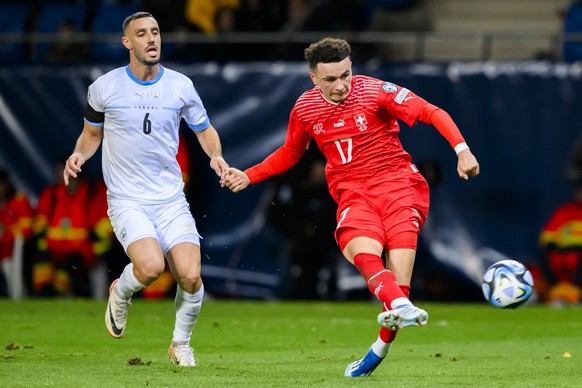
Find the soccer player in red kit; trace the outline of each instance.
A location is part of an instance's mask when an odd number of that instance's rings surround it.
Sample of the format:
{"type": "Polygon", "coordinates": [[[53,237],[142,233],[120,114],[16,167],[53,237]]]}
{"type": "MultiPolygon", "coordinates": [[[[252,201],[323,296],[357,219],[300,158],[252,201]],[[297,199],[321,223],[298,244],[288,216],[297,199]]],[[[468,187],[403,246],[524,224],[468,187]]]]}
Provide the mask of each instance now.
{"type": "Polygon", "coordinates": [[[411,156],[404,150],[399,139],[399,119],[411,126],[420,121],[434,126],[445,138],[458,155],[457,173],[464,179],[479,174],[479,165],[451,117],[443,110],[429,103],[406,88],[374,78],[352,74],[351,46],[343,39],[325,38],[310,45],[304,52],[311,71],[309,75],[315,86],[300,96],[291,112],[285,143],[260,163],[244,171],[232,168],[222,183],[235,192],[287,170],[297,163],[313,138],[326,158],[326,177],[330,193],[338,205],[335,238],[346,259],[356,267],[367,282],[369,290],[383,303],[383,311],[377,318],[381,326],[378,338],[363,358],[348,365],[344,375],[352,377],[370,375],[386,356],[398,330],[408,326],[425,326],[428,320],[428,313],[410,303],[409,294],[419,232],[427,216],[429,205],[428,185],[411,160],[411,156]]]}

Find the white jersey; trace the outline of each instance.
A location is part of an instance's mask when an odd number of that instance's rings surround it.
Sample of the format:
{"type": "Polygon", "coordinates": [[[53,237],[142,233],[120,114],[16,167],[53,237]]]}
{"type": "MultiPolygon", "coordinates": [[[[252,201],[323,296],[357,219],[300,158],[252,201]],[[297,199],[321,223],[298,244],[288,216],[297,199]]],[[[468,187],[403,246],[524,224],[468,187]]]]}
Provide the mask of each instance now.
{"type": "Polygon", "coordinates": [[[159,76],[150,81],[141,81],[132,75],[128,66],[115,69],[101,76],[88,87],[88,103],[95,111],[104,113],[104,123],[97,123],[84,119],[91,125],[104,127],[102,158],[103,177],[108,189],[108,200],[129,200],[152,204],[166,202],[183,193],[182,175],[176,156],[178,149],[180,122],[182,118],[193,131],[203,131],[209,127],[209,120],[203,104],[190,79],[181,73],[160,66],[159,76]]]}

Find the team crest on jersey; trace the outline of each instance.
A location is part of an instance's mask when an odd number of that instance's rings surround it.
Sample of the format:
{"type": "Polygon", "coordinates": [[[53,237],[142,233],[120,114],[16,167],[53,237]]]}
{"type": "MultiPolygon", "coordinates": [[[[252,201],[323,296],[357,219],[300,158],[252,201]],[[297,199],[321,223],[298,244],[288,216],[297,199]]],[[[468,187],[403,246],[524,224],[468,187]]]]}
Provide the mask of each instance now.
{"type": "Polygon", "coordinates": [[[159,99],[160,95],[159,97],[159,93],[155,92],[156,93],[152,93],[153,100],[154,99],[156,100],[159,99]]]}
{"type": "Polygon", "coordinates": [[[314,134],[317,135],[321,134],[326,132],[323,127],[323,124],[319,123],[317,123],[313,125],[312,129],[314,134]]]}
{"type": "Polygon", "coordinates": [[[395,93],[398,89],[396,85],[392,83],[388,82],[385,82],[382,86],[382,90],[388,93],[395,93]]]}
{"type": "Polygon", "coordinates": [[[367,119],[365,115],[366,114],[361,113],[356,115],[355,114],[354,118],[356,125],[361,132],[367,130],[367,119]]]}

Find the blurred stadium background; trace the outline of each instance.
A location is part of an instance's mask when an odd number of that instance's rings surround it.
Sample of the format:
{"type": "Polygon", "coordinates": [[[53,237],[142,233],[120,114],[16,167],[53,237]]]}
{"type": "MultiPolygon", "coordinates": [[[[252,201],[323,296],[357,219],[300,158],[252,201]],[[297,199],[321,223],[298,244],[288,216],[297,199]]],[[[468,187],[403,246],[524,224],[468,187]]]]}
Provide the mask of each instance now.
{"type": "MultiPolygon", "coordinates": [[[[455,154],[433,128],[402,126],[402,142],[432,183],[431,214],[422,234],[412,290],[415,299],[460,301],[481,300],[480,278],[491,262],[508,257],[536,267],[539,230],[554,208],[572,196],[572,184],[564,175],[582,124],[582,66],[576,55],[579,37],[565,17],[568,0],[495,0],[217,1],[212,4],[228,4],[227,22],[216,22],[213,28],[187,16],[190,1],[1,1],[0,7],[0,167],[8,170],[17,187],[26,193],[33,205],[44,187],[54,181],[53,165],[71,151],[82,126],[87,86],[98,76],[127,62],[127,53],[120,43],[122,18],[137,10],[151,11],[161,24],[163,64],[191,77],[222,140],[226,161],[243,169],[257,162],[283,142],[289,112],[297,97],[311,85],[301,53],[310,42],[328,35],[347,38],[353,46],[354,71],[403,85],[451,113],[481,164],[481,177],[467,182],[457,179],[455,154]]],[[[185,131],[190,150],[191,182],[187,193],[203,239],[203,275],[208,294],[224,298],[345,300],[370,297],[359,275],[342,259],[329,230],[334,207],[324,187],[305,185],[318,155],[311,149],[307,158],[284,177],[265,182],[237,195],[220,188],[193,136],[185,131]]],[[[18,249],[3,268],[13,299],[28,296],[19,263],[27,261],[18,249]]],[[[103,265],[95,271],[95,298],[105,297],[106,284],[103,265]]],[[[86,166],[87,175],[100,176],[100,159],[97,155],[86,166]]],[[[215,6],[217,16],[223,9],[215,6]]]]}

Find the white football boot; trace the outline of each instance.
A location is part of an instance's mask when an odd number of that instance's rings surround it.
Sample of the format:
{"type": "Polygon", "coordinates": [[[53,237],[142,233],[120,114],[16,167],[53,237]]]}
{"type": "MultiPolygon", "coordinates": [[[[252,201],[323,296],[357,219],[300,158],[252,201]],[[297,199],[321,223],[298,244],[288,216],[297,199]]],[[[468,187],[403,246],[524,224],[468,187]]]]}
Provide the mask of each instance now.
{"type": "Polygon", "coordinates": [[[428,319],[428,315],[426,311],[412,305],[403,305],[391,310],[380,313],[377,318],[379,324],[390,330],[397,330],[409,326],[426,326],[428,319]]]}
{"type": "Polygon", "coordinates": [[[168,351],[168,355],[171,362],[179,366],[188,367],[193,367],[197,365],[194,358],[193,349],[189,345],[185,344],[181,344],[179,345],[170,345],[168,351]]]}
{"type": "Polygon", "coordinates": [[[111,336],[118,339],[124,336],[129,306],[131,305],[131,300],[122,298],[115,293],[114,288],[119,279],[115,279],[112,283],[109,290],[109,295],[107,307],[105,314],[105,324],[111,336]]]}

